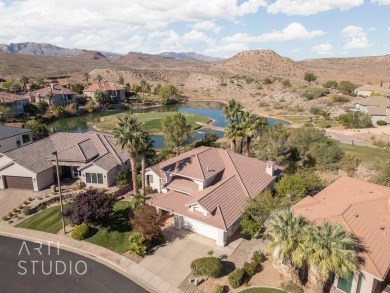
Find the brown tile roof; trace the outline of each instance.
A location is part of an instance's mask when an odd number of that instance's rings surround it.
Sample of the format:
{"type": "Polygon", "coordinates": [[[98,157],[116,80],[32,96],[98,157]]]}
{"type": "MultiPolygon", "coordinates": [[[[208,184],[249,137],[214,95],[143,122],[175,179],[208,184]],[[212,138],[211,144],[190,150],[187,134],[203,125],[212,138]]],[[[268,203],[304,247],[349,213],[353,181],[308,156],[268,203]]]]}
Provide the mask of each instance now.
{"type": "Polygon", "coordinates": [[[343,225],[347,230],[357,236],[362,242],[367,249],[362,255],[365,260],[362,269],[382,280],[388,274],[390,267],[390,200],[390,188],[363,181],[348,177],[342,177],[322,191],[313,197],[307,197],[296,204],[294,207],[294,212],[302,215],[318,224],[322,223],[326,219],[332,222],[337,222],[343,225]]]}
{"type": "Polygon", "coordinates": [[[55,158],[52,154],[55,151],[57,151],[60,163],[65,164],[68,162],[77,162],[81,164],[95,164],[107,171],[129,159],[128,152],[120,149],[112,144],[113,139],[112,135],[105,134],[91,131],[87,131],[82,133],[68,133],[62,132],[56,133],[46,138],[21,147],[17,149],[4,153],[16,163],[35,173],[39,173],[51,167],[55,158]]]}
{"type": "Polygon", "coordinates": [[[4,93],[0,93],[0,103],[11,103],[17,101],[23,100],[27,100],[29,98],[27,97],[14,94],[4,93]]]}
{"type": "Polygon", "coordinates": [[[366,98],[361,98],[355,103],[365,106],[374,106],[386,108],[388,106],[390,106],[390,102],[389,99],[383,96],[374,96],[366,98]]]}
{"type": "Polygon", "coordinates": [[[43,97],[49,95],[53,94],[54,95],[75,95],[75,93],[69,89],[64,87],[59,84],[54,84],[47,87],[30,92],[25,95],[30,96],[35,96],[39,95],[43,97]]]}
{"type": "Polygon", "coordinates": [[[198,184],[194,182],[190,179],[182,177],[176,176],[175,176],[171,179],[170,183],[165,186],[170,189],[171,189],[190,194],[195,192],[199,190],[198,184]]]}
{"type": "MultiPolygon", "coordinates": [[[[160,197],[151,201],[151,204],[165,209],[169,207],[172,209],[189,210],[188,216],[192,218],[196,215],[200,214],[200,219],[210,222],[210,218],[221,217],[214,221],[218,228],[226,230],[238,220],[247,200],[253,198],[266,188],[269,184],[275,180],[277,175],[281,174],[282,168],[275,165],[275,176],[271,176],[266,173],[266,162],[260,161],[256,159],[237,154],[230,150],[226,150],[207,147],[200,147],[151,167],[151,169],[161,178],[165,179],[164,172],[172,172],[180,176],[184,176],[197,179],[202,181],[213,180],[212,184],[200,191],[196,190],[190,193],[191,197],[186,197],[186,201],[175,201],[164,194],[160,197]],[[197,212],[190,212],[189,206],[193,205],[198,205],[202,207],[211,214],[205,216],[197,212]],[[183,203],[186,207],[180,207],[183,203]]],[[[178,187],[174,190],[180,190],[178,187]]]]}
{"type": "Polygon", "coordinates": [[[0,140],[5,139],[10,137],[27,133],[31,132],[31,129],[27,129],[25,128],[8,126],[0,125],[0,140]]]}
{"type": "Polygon", "coordinates": [[[374,85],[366,84],[368,85],[364,85],[358,88],[357,89],[357,90],[362,91],[370,91],[381,92],[386,88],[379,86],[381,85],[374,85]]]}
{"type": "Polygon", "coordinates": [[[84,89],[83,92],[94,92],[97,90],[105,91],[114,90],[122,90],[126,89],[122,85],[113,83],[97,83],[89,86],[84,89]]]}

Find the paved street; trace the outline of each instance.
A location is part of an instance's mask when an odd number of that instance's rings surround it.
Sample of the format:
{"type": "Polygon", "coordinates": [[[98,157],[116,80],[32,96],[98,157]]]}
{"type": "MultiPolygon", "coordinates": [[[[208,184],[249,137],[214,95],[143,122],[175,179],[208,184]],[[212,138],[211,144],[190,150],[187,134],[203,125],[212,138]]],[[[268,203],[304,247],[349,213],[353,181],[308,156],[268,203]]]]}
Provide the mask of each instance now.
{"type": "Polygon", "coordinates": [[[62,250],[58,250],[54,243],[50,248],[50,252],[48,246],[44,246],[38,251],[39,245],[35,243],[26,241],[24,246],[22,240],[0,236],[0,292],[8,293],[21,292],[25,293],[46,292],[66,293],[77,292],[92,292],[97,293],[102,292],[120,292],[137,293],[148,292],[124,276],[101,264],[79,255],[62,250]]]}

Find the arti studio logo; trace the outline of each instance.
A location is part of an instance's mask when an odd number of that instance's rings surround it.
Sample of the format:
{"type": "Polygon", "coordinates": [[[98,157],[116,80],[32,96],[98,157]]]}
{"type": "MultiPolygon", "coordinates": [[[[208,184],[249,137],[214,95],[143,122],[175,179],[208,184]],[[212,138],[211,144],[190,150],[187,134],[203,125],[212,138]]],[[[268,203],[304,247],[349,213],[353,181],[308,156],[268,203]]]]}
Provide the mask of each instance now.
{"type": "Polygon", "coordinates": [[[29,260],[20,260],[18,263],[18,275],[34,275],[38,274],[49,275],[82,275],[86,274],[87,270],[87,264],[84,260],[74,261],[70,260],[66,262],[62,260],[54,259],[60,255],[60,251],[59,242],[55,242],[49,241],[44,244],[38,241],[30,242],[23,241],[18,254],[21,257],[26,256],[29,260]]]}

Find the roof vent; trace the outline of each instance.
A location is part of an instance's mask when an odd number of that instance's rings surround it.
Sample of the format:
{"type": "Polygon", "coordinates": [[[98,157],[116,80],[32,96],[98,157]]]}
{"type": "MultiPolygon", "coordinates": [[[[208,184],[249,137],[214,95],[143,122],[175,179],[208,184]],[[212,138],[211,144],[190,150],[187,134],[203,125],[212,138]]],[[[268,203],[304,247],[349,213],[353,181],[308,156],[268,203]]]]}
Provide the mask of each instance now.
{"type": "Polygon", "coordinates": [[[360,216],[357,214],[353,215],[357,218],[360,216]]]}
{"type": "Polygon", "coordinates": [[[385,226],[381,226],[380,228],[381,230],[385,230],[385,226]]]}

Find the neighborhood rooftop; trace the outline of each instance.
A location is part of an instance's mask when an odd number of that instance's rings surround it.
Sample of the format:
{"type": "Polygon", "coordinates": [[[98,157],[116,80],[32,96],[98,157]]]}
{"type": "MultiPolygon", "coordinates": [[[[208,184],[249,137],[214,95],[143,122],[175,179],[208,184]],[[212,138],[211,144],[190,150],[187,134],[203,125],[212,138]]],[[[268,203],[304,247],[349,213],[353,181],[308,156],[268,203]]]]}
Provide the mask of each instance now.
{"type": "Polygon", "coordinates": [[[26,97],[14,94],[4,93],[0,93],[0,103],[11,103],[13,102],[27,99],[26,97]]]}
{"type": "Polygon", "coordinates": [[[0,126],[0,140],[4,139],[18,135],[25,134],[23,133],[28,133],[32,130],[18,127],[4,126],[0,126]]]}
{"type": "Polygon", "coordinates": [[[108,91],[123,90],[124,88],[125,87],[119,84],[111,83],[95,83],[97,84],[93,84],[87,87],[82,91],[87,92],[93,92],[97,90],[106,91],[108,91]]]}
{"type": "Polygon", "coordinates": [[[359,180],[349,177],[342,177],[319,193],[313,197],[309,196],[297,203],[294,207],[294,212],[302,215],[317,224],[321,224],[325,220],[342,224],[348,231],[360,239],[367,251],[362,254],[364,259],[363,270],[383,280],[389,272],[390,266],[390,237],[388,236],[390,231],[390,188],[359,180]]]}
{"type": "Polygon", "coordinates": [[[64,87],[59,84],[52,84],[44,88],[33,91],[30,92],[26,94],[27,96],[36,95],[44,96],[51,95],[74,95],[75,93],[69,89],[64,87]]]}

